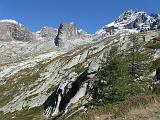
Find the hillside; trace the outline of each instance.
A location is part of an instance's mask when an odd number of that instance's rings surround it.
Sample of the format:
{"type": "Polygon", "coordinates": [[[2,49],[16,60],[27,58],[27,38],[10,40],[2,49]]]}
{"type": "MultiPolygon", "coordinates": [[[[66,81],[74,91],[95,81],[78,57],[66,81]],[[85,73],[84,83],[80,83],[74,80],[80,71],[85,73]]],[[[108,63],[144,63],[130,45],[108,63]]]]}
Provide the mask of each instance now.
{"type": "MultiPolygon", "coordinates": [[[[60,24],[59,29],[48,27],[44,27],[39,31],[35,33],[31,32],[21,24],[15,21],[9,20],[8,21],[4,20],[0,21],[0,28],[4,28],[6,30],[0,29],[0,58],[0,115],[1,115],[0,119],[7,120],[35,120],[60,119],[87,120],[92,119],[99,120],[110,119],[121,120],[123,116],[126,119],[146,119],[159,119],[159,110],[157,106],[159,106],[158,95],[158,87],[159,82],[157,77],[159,68],[160,31],[158,30],[160,25],[158,21],[159,15],[153,16],[153,13],[150,17],[146,12],[131,11],[127,11],[120,16],[116,21],[104,27],[93,35],[87,34],[85,31],[77,29],[75,23],[63,24],[65,23],[60,24]],[[92,93],[96,81],[103,81],[99,76],[99,72],[103,66],[105,61],[113,47],[117,45],[117,51],[116,55],[124,51],[127,56],[130,45],[133,42],[131,38],[132,35],[136,36],[137,41],[142,41],[138,50],[142,51],[140,55],[149,54],[151,59],[143,59],[142,63],[152,63],[151,70],[148,65],[146,68],[147,72],[132,80],[137,80],[141,82],[143,86],[133,89],[132,92],[137,94],[130,95],[123,99],[113,102],[104,103],[97,106],[95,103],[100,103],[104,100],[98,99],[99,96],[93,96],[92,93]],[[126,111],[122,109],[123,103],[127,106],[126,111]],[[97,101],[93,104],[94,97],[99,100],[97,101]],[[141,87],[146,89],[141,91],[138,91],[141,87]],[[142,110],[145,113],[139,114],[142,110]],[[108,31],[111,27],[113,29],[108,31]]],[[[124,81],[121,79],[117,81],[120,84],[124,81]]],[[[121,56],[118,56],[117,60],[121,60],[121,56]]],[[[121,69],[124,65],[119,69],[125,71],[129,69],[121,69]]],[[[120,67],[122,62],[117,61],[120,67]]],[[[105,83],[99,86],[100,90],[105,83]]],[[[124,86],[123,85],[121,93],[123,93],[124,86]]],[[[132,89],[126,88],[127,92],[132,89]]],[[[120,86],[116,86],[119,91],[120,86]]],[[[106,102],[108,99],[104,99],[106,102]]]]}

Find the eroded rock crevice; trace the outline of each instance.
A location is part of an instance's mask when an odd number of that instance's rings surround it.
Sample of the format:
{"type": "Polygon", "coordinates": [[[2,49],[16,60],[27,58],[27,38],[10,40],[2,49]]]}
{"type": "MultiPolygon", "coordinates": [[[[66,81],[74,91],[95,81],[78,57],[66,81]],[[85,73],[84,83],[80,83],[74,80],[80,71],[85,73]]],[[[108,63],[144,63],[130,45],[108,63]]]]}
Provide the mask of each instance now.
{"type": "Polygon", "coordinates": [[[88,69],[87,69],[79,75],[74,81],[70,83],[71,82],[66,82],[70,80],[65,80],[65,83],[59,83],[64,85],[58,85],[62,87],[58,87],[48,98],[45,102],[44,105],[45,113],[44,113],[46,117],[55,116],[53,117],[57,116],[56,117],[64,113],[67,106],[70,101],[77,93],[83,84],[88,78],[87,76],[89,75],[88,73],[88,69]]]}

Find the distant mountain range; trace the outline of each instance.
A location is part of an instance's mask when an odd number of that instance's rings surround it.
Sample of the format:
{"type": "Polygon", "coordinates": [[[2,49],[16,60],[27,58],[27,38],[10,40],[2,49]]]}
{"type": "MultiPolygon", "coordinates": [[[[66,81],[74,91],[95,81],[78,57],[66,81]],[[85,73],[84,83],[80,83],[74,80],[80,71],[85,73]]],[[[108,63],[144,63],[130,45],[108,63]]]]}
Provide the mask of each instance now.
{"type": "Polygon", "coordinates": [[[104,27],[95,33],[100,34],[107,33],[111,34],[122,31],[131,31],[144,32],[150,30],[160,29],[160,15],[156,13],[152,13],[151,15],[148,15],[146,12],[140,11],[129,10],[125,12],[118,17],[118,19],[109,24],[104,26],[104,27]]]}
{"type": "Polygon", "coordinates": [[[113,21],[113,22],[106,25],[101,29],[96,32],[95,34],[91,35],[88,34],[83,30],[82,29],[78,30],[74,22],[67,24],[61,23],[59,29],[58,29],[50,27],[44,27],[39,31],[38,31],[35,33],[30,32],[29,30],[20,23],[14,20],[9,20],[11,19],[5,20],[0,20],[0,34],[5,32],[5,34],[3,34],[1,40],[9,40],[13,39],[21,41],[30,41],[34,39],[54,39],[56,36],[56,38],[54,41],[55,45],[56,45],[60,44],[58,43],[64,40],[61,39],[65,39],[64,41],[68,40],[79,39],[84,39],[85,36],[89,37],[102,34],[112,35],[117,33],[128,32],[144,32],[150,30],[160,29],[160,15],[156,13],[151,13],[153,14],[149,15],[145,12],[141,11],[127,10],[129,11],[126,11],[119,16],[117,20],[113,21]]]}

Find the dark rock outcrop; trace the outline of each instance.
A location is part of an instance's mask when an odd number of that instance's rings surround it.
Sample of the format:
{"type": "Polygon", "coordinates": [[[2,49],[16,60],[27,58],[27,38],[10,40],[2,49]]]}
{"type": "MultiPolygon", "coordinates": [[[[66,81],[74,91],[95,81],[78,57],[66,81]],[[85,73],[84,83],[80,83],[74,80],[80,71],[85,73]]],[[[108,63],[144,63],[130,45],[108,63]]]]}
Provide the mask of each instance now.
{"type": "Polygon", "coordinates": [[[156,71],[156,79],[157,81],[160,80],[160,68],[157,68],[156,71]]]}
{"type": "Polygon", "coordinates": [[[76,94],[77,92],[80,88],[84,81],[88,79],[87,74],[88,76],[88,70],[86,70],[78,76],[74,82],[73,81],[70,88],[68,85],[68,83],[63,89],[65,90],[60,89],[62,88],[57,88],[50,96],[45,102],[44,104],[45,114],[47,117],[52,116],[52,114],[56,108],[57,107],[58,107],[59,114],[58,112],[57,116],[58,115],[62,114],[65,110],[66,107],[70,101],[76,94]],[[59,102],[60,102],[58,106],[57,106],[58,102],[58,97],[60,96],[61,100],[59,102]]]}

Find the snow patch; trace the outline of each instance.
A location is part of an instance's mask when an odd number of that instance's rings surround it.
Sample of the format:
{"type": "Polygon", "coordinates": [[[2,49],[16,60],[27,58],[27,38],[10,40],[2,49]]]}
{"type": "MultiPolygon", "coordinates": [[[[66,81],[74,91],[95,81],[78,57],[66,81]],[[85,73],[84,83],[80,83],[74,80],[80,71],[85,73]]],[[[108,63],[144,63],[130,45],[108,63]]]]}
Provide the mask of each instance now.
{"type": "Polygon", "coordinates": [[[11,19],[3,19],[5,20],[0,20],[0,22],[4,22],[16,24],[20,24],[16,21],[11,19]]]}
{"type": "Polygon", "coordinates": [[[51,115],[53,116],[57,114],[58,114],[59,110],[59,106],[61,99],[61,95],[59,95],[58,98],[57,106],[56,107],[53,114],[51,115]]]}

